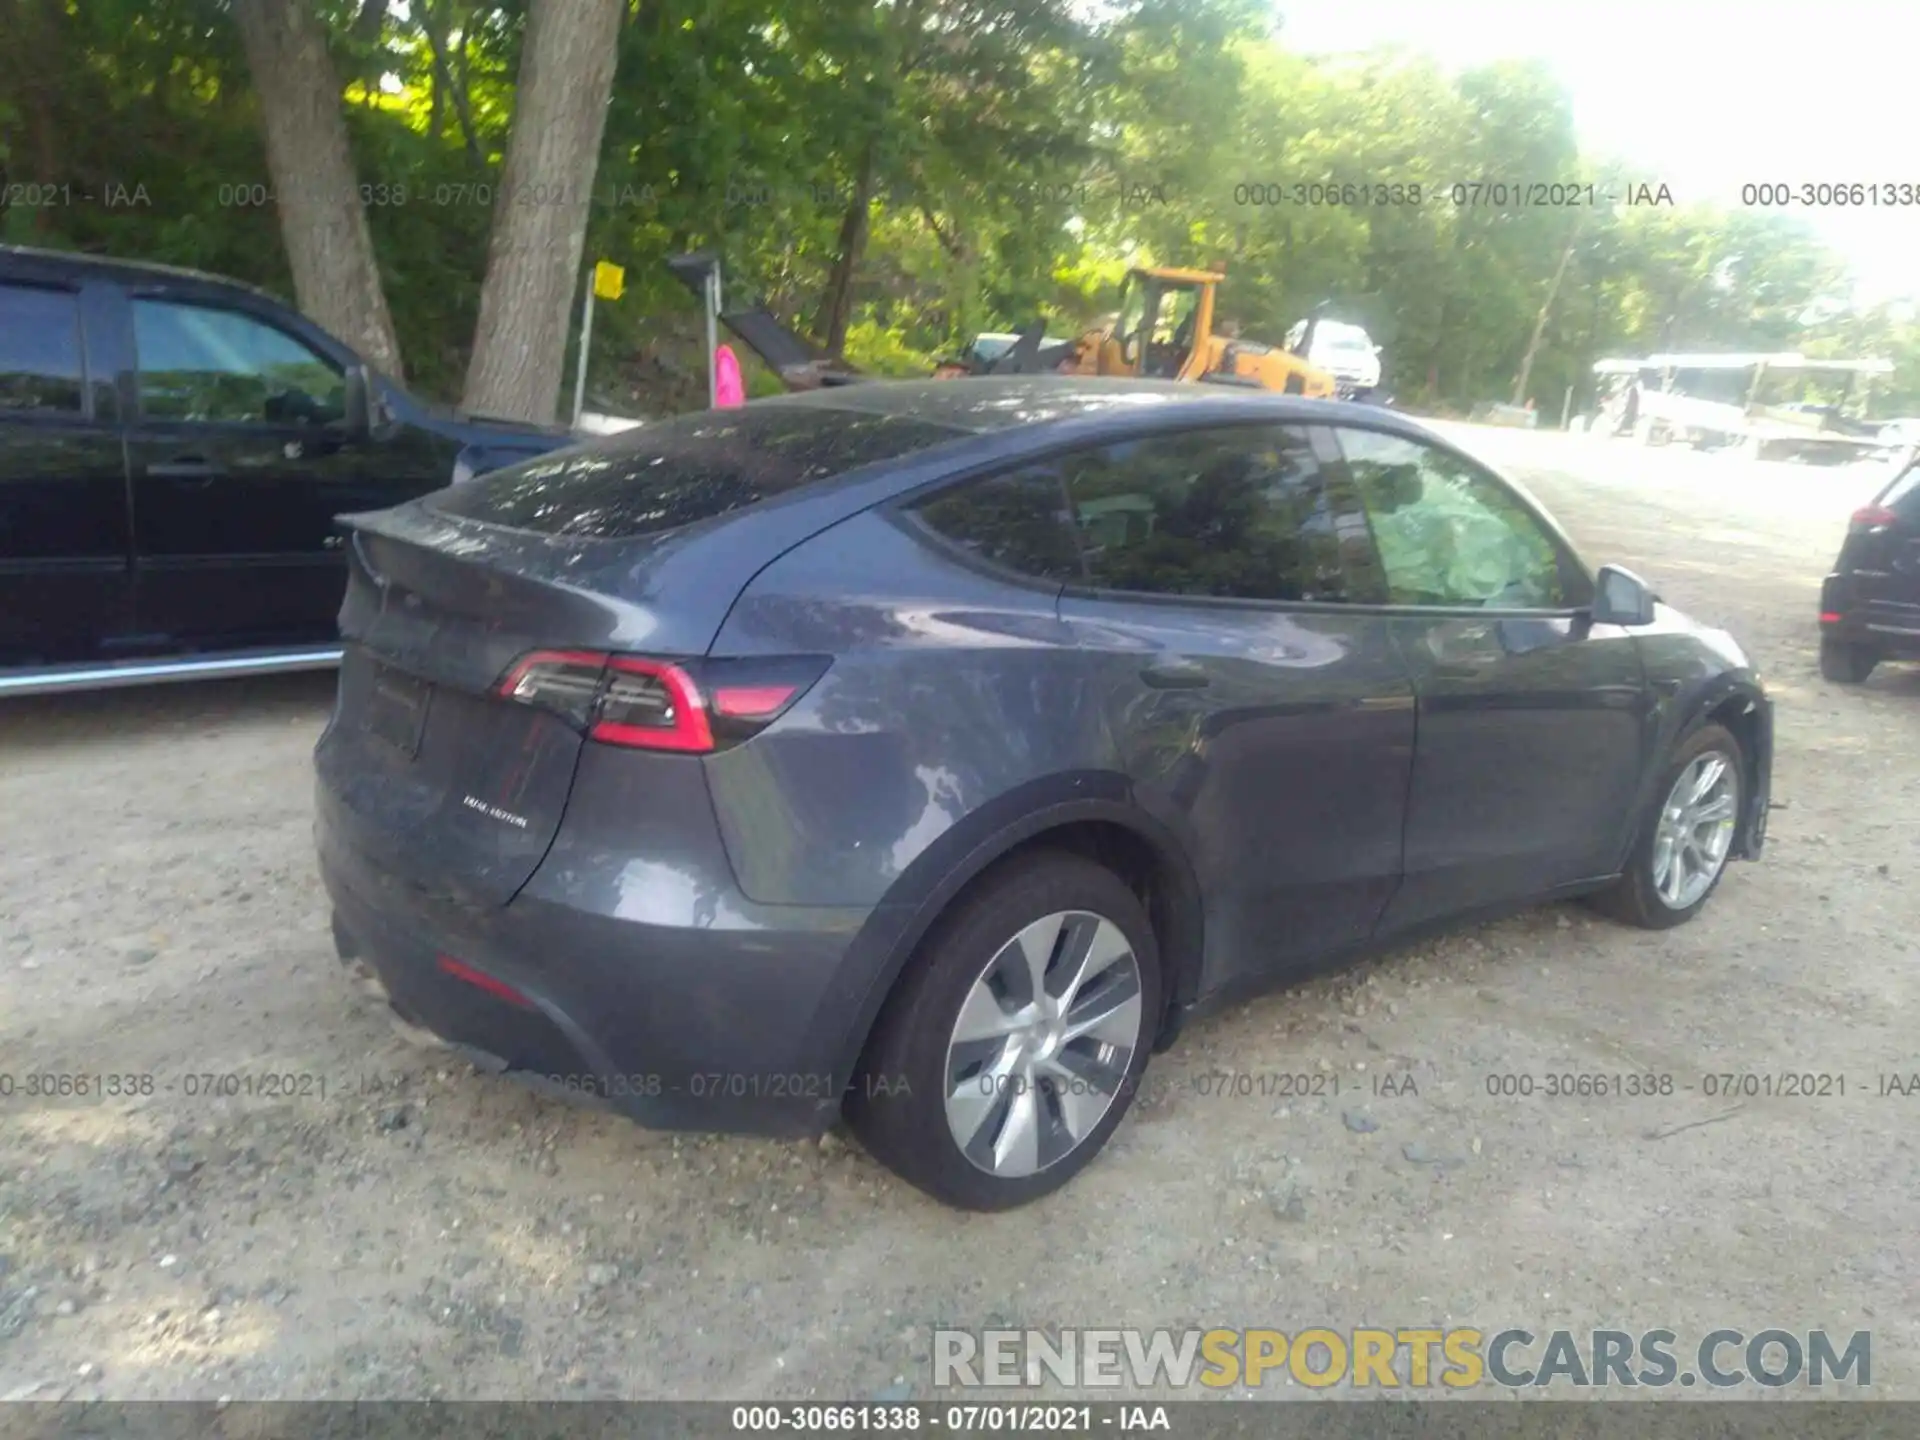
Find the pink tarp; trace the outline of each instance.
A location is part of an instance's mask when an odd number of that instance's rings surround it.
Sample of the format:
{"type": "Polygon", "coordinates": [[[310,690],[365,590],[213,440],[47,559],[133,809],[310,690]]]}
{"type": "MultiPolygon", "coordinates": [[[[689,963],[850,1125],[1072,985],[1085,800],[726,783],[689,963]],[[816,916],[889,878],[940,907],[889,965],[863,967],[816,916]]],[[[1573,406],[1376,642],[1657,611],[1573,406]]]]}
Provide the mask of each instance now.
{"type": "Polygon", "coordinates": [[[729,346],[723,344],[717,348],[715,361],[716,371],[716,391],[715,406],[720,407],[735,407],[743,405],[745,400],[744,387],[740,369],[736,356],[729,346]]]}

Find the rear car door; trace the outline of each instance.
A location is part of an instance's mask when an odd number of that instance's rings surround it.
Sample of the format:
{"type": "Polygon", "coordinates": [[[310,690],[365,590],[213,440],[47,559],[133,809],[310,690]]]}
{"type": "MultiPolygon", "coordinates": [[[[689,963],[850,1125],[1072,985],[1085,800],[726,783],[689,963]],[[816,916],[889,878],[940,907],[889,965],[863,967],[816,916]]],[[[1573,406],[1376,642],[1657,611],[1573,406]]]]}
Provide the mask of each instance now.
{"type": "Polygon", "coordinates": [[[79,287],[18,283],[0,280],[0,669],[86,661],[130,628],[131,556],[125,462],[110,373],[90,384],[83,321],[87,298],[79,287]]]}
{"type": "Polygon", "coordinates": [[[1386,620],[1352,604],[1346,552],[1368,546],[1364,518],[1335,494],[1305,429],[1262,423],[1163,434],[1067,455],[1056,463],[1083,538],[1087,580],[1064,591],[1059,612],[1099,668],[1106,724],[1139,803],[1184,838],[1206,905],[1207,989],[1287,968],[1368,938],[1397,881],[1414,727],[1413,691],[1386,620]]]}
{"type": "Polygon", "coordinates": [[[1406,820],[1405,877],[1383,921],[1383,933],[1443,916],[1538,896],[1618,868],[1646,758],[1650,706],[1641,659],[1629,631],[1591,622],[1592,583],[1559,536],[1514,488],[1455,450],[1387,431],[1342,425],[1327,432],[1368,517],[1386,589],[1386,617],[1418,695],[1418,734],[1406,820]]]}
{"type": "Polygon", "coordinates": [[[243,309],[156,293],[131,297],[138,413],[129,437],[137,563],[136,606],[141,627],[183,645],[225,649],[331,640],[346,584],[335,514],[383,504],[369,476],[366,450],[343,443],[346,389],[343,367],[292,333],[243,309]]]}

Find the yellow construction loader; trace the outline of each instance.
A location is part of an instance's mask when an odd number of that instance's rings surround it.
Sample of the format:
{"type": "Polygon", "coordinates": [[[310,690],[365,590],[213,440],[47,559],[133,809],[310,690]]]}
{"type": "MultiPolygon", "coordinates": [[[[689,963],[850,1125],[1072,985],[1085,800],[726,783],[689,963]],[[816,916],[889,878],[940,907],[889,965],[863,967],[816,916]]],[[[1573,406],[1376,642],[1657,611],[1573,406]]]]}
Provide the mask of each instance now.
{"type": "MultiPolygon", "coordinates": [[[[1340,393],[1337,379],[1289,350],[1215,332],[1216,296],[1223,271],[1134,266],[1123,279],[1118,313],[1073,340],[1049,341],[1041,321],[1014,335],[979,336],[966,355],[939,364],[935,378],[1051,373],[1147,378],[1234,385],[1313,397],[1334,398],[1340,393]]],[[[790,390],[863,382],[869,378],[794,332],[761,307],[709,312],[764,359],[790,390]]],[[[707,277],[718,261],[705,253],[671,258],[667,264],[697,296],[712,296],[707,277]]]]}
{"type": "Polygon", "coordinates": [[[1216,293],[1223,276],[1221,272],[1157,267],[1134,267],[1123,280],[1119,313],[1109,322],[1081,336],[1068,372],[1236,385],[1315,397],[1334,397],[1337,387],[1335,378],[1287,350],[1215,331],[1216,293]]]}

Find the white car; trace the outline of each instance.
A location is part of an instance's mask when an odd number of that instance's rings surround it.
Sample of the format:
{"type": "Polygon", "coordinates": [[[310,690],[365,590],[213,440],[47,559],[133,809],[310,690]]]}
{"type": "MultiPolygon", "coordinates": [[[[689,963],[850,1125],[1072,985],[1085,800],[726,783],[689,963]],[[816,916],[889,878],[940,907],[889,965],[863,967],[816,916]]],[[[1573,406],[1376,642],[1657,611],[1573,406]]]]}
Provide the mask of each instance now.
{"type": "MultiPolygon", "coordinates": [[[[1379,385],[1381,377],[1380,349],[1364,329],[1350,323],[1323,319],[1315,326],[1310,352],[1304,357],[1309,364],[1334,376],[1336,380],[1357,390],[1371,390],[1379,385]]],[[[1301,320],[1289,331],[1285,347],[1296,352],[1305,338],[1307,321],[1301,320]]]]}

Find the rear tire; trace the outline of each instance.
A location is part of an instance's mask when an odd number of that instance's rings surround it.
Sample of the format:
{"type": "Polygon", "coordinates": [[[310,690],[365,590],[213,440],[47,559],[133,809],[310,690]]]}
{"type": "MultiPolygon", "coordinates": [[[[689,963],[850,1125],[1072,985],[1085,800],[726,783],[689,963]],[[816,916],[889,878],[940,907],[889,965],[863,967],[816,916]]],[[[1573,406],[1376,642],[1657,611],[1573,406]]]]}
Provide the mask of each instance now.
{"type": "Polygon", "coordinates": [[[1734,734],[1718,724],[1707,724],[1688,736],[1675,750],[1662,771],[1650,813],[1646,816],[1623,875],[1608,889],[1589,898],[1592,907],[1611,918],[1644,929],[1667,929],[1687,922],[1703,908],[1724,876],[1739,823],[1747,776],[1744,754],[1734,734]],[[1703,774],[1717,758],[1728,773],[1699,804],[1702,811],[1722,795],[1730,808],[1722,832],[1717,821],[1699,820],[1688,826],[1693,814],[1676,790],[1683,776],[1693,779],[1703,774]],[[1702,864],[1691,865],[1687,856],[1701,856],[1702,864]]]}
{"type": "Polygon", "coordinates": [[[1158,1030],[1163,990],[1155,934],[1140,900],[1115,873],[1075,854],[1044,850],[1008,859],[976,881],[930,931],[881,1011],[844,1108],[851,1129],[874,1157],[927,1194],[957,1208],[990,1212],[1029,1203],[1065,1185],[1099,1153],[1131,1104],[1158,1030]],[[1032,985],[1038,968],[1044,996],[1032,985]]]}
{"type": "Polygon", "coordinates": [[[1824,637],[1820,644],[1819,664],[1821,676],[1831,682],[1845,684],[1859,684],[1866,680],[1877,665],[1879,657],[1869,646],[1824,637]]]}

